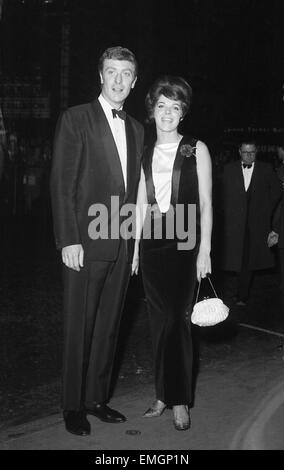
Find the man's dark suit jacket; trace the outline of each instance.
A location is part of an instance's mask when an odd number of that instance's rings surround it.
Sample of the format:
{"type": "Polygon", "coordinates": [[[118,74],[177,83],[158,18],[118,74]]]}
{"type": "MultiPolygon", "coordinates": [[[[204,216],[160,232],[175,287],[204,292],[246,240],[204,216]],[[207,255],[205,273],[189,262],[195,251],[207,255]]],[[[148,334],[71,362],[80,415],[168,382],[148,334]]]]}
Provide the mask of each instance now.
{"type": "MultiPolygon", "coordinates": [[[[108,121],[98,99],[90,103],[72,107],[65,111],[59,119],[55,133],[53,159],[50,184],[56,245],[58,249],[69,245],[82,244],[87,259],[111,261],[116,259],[119,245],[119,239],[111,239],[109,230],[109,239],[91,239],[88,232],[89,225],[95,216],[88,215],[91,205],[101,203],[108,209],[108,228],[113,218],[118,214],[111,214],[111,196],[119,196],[119,207],[126,203],[135,203],[140,173],[140,164],[143,148],[144,131],[142,125],[133,118],[127,115],[125,123],[127,146],[127,189],[125,193],[122,170],[117,149],[108,121]]],[[[132,255],[134,243],[131,239],[128,245],[128,256],[130,261],[132,255]]]]}
{"type": "Polygon", "coordinates": [[[249,205],[244,185],[244,180],[240,161],[229,162],[224,168],[223,181],[224,236],[223,243],[223,261],[222,265],[223,269],[239,272],[241,270],[245,231],[247,222],[249,237],[249,252],[248,269],[255,270],[268,268],[273,266],[275,257],[267,245],[267,238],[272,226],[272,218],[273,212],[281,196],[281,185],[277,176],[271,165],[260,161],[256,161],[254,167],[250,184],[249,205]]]}

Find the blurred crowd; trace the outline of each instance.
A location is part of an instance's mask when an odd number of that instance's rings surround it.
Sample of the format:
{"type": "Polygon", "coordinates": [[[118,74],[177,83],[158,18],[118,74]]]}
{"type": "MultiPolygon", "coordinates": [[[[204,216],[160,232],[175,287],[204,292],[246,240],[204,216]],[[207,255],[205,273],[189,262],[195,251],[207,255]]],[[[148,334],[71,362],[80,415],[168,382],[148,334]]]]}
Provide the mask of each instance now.
{"type": "Polygon", "coordinates": [[[2,216],[43,215],[50,210],[49,199],[49,176],[51,161],[51,141],[37,138],[32,139],[18,138],[13,132],[8,135],[6,145],[2,144],[0,154],[0,174],[1,178],[0,191],[0,210],[2,216]]]}
{"type": "MultiPolygon", "coordinates": [[[[19,216],[32,215],[37,216],[50,214],[49,178],[52,156],[52,140],[50,139],[17,137],[16,133],[12,132],[7,136],[5,145],[0,143],[0,212],[1,216],[19,216]]],[[[239,159],[238,150],[238,143],[230,142],[225,142],[217,149],[211,150],[213,168],[214,192],[218,193],[219,182],[222,177],[224,166],[231,161],[239,159]]],[[[281,165],[281,160],[277,152],[277,145],[273,146],[262,146],[260,145],[258,149],[258,159],[270,163],[276,171],[281,165]]]]}
{"type": "MultiPolygon", "coordinates": [[[[50,187],[49,183],[52,158],[52,139],[31,138],[17,137],[16,133],[11,132],[7,135],[5,144],[0,142],[0,240],[5,253],[7,247],[12,246],[11,227],[23,227],[28,224],[22,224],[25,219],[30,227],[34,226],[29,222],[34,221],[41,230],[37,236],[39,243],[46,241],[54,247],[53,227],[51,209],[50,187]]],[[[239,147],[241,141],[225,141],[214,149],[209,146],[212,159],[213,187],[213,210],[212,259],[214,270],[219,272],[223,271],[222,262],[224,251],[224,208],[226,204],[223,192],[225,168],[230,164],[240,160],[239,147]]],[[[264,146],[257,144],[257,159],[271,166],[284,187],[284,151],[283,144],[275,143],[275,145],[264,146]]],[[[275,257],[277,272],[280,277],[279,284],[283,283],[282,290],[284,306],[284,250],[279,248],[284,248],[284,222],[280,224],[280,215],[279,220],[271,230],[270,236],[277,237],[276,241],[270,246],[275,257]],[[278,235],[282,240],[283,247],[278,243],[278,235]]],[[[233,210],[235,219],[237,217],[237,207],[233,210]]],[[[256,234],[260,231],[253,228],[252,233],[256,234]]],[[[259,203],[259,211],[263,207],[263,203],[259,203]]],[[[278,206],[278,215],[283,204],[278,206]]],[[[262,215],[256,217],[261,220],[262,215]]],[[[263,250],[259,250],[260,257],[263,250]]],[[[238,208],[242,208],[239,203],[238,208]]]]}

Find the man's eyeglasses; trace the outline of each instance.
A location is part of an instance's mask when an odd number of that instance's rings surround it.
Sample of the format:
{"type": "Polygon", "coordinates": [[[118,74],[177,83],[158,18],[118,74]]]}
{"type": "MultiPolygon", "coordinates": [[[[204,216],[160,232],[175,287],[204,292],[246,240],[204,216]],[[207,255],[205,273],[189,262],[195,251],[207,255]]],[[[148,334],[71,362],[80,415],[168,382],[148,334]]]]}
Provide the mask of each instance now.
{"type": "Polygon", "coordinates": [[[256,153],[256,151],[241,151],[241,154],[246,155],[255,155],[256,153]]]}

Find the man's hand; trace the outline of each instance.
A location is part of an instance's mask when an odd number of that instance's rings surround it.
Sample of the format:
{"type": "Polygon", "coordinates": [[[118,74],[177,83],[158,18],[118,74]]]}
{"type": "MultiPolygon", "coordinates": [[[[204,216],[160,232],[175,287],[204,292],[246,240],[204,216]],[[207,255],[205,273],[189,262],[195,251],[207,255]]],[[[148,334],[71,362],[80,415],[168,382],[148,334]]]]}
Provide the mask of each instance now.
{"type": "Polygon", "coordinates": [[[272,231],[268,234],[267,243],[269,248],[271,248],[273,246],[278,243],[279,236],[276,232],[272,231]]]}
{"type": "Polygon", "coordinates": [[[80,268],[83,267],[84,256],[84,252],[83,248],[81,244],[75,244],[77,245],[72,245],[64,247],[62,250],[62,260],[65,265],[69,268],[73,269],[80,272],[80,268]]]}

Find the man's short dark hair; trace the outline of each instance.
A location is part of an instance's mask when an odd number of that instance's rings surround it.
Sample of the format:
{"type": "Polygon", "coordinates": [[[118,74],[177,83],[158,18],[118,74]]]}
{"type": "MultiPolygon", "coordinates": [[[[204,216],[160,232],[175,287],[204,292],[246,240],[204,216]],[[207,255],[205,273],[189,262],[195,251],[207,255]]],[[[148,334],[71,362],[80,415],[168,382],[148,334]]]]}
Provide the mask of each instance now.
{"type": "Polygon", "coordinates": [[[243,145],[254,145],[256,148],[257,150],[257,144],[255,139],[248,137],[246,138],[245,138],[241,141],[239,145],[239,148],[240,150],[243,145]]]}
{"type": "Polygon", "coordinates": [[[137,76],[138,72],[138,66],[136,58],[133,52],[128,49],[121,46],[116,46],[108,48],[104,51],[99,60],[98,65],[98,70],[100,74],[103,70],[104,61],[107,59],[121,60],[125,60],[130,62],[134,65],[135,69],[135,76],[137,76]]]}

